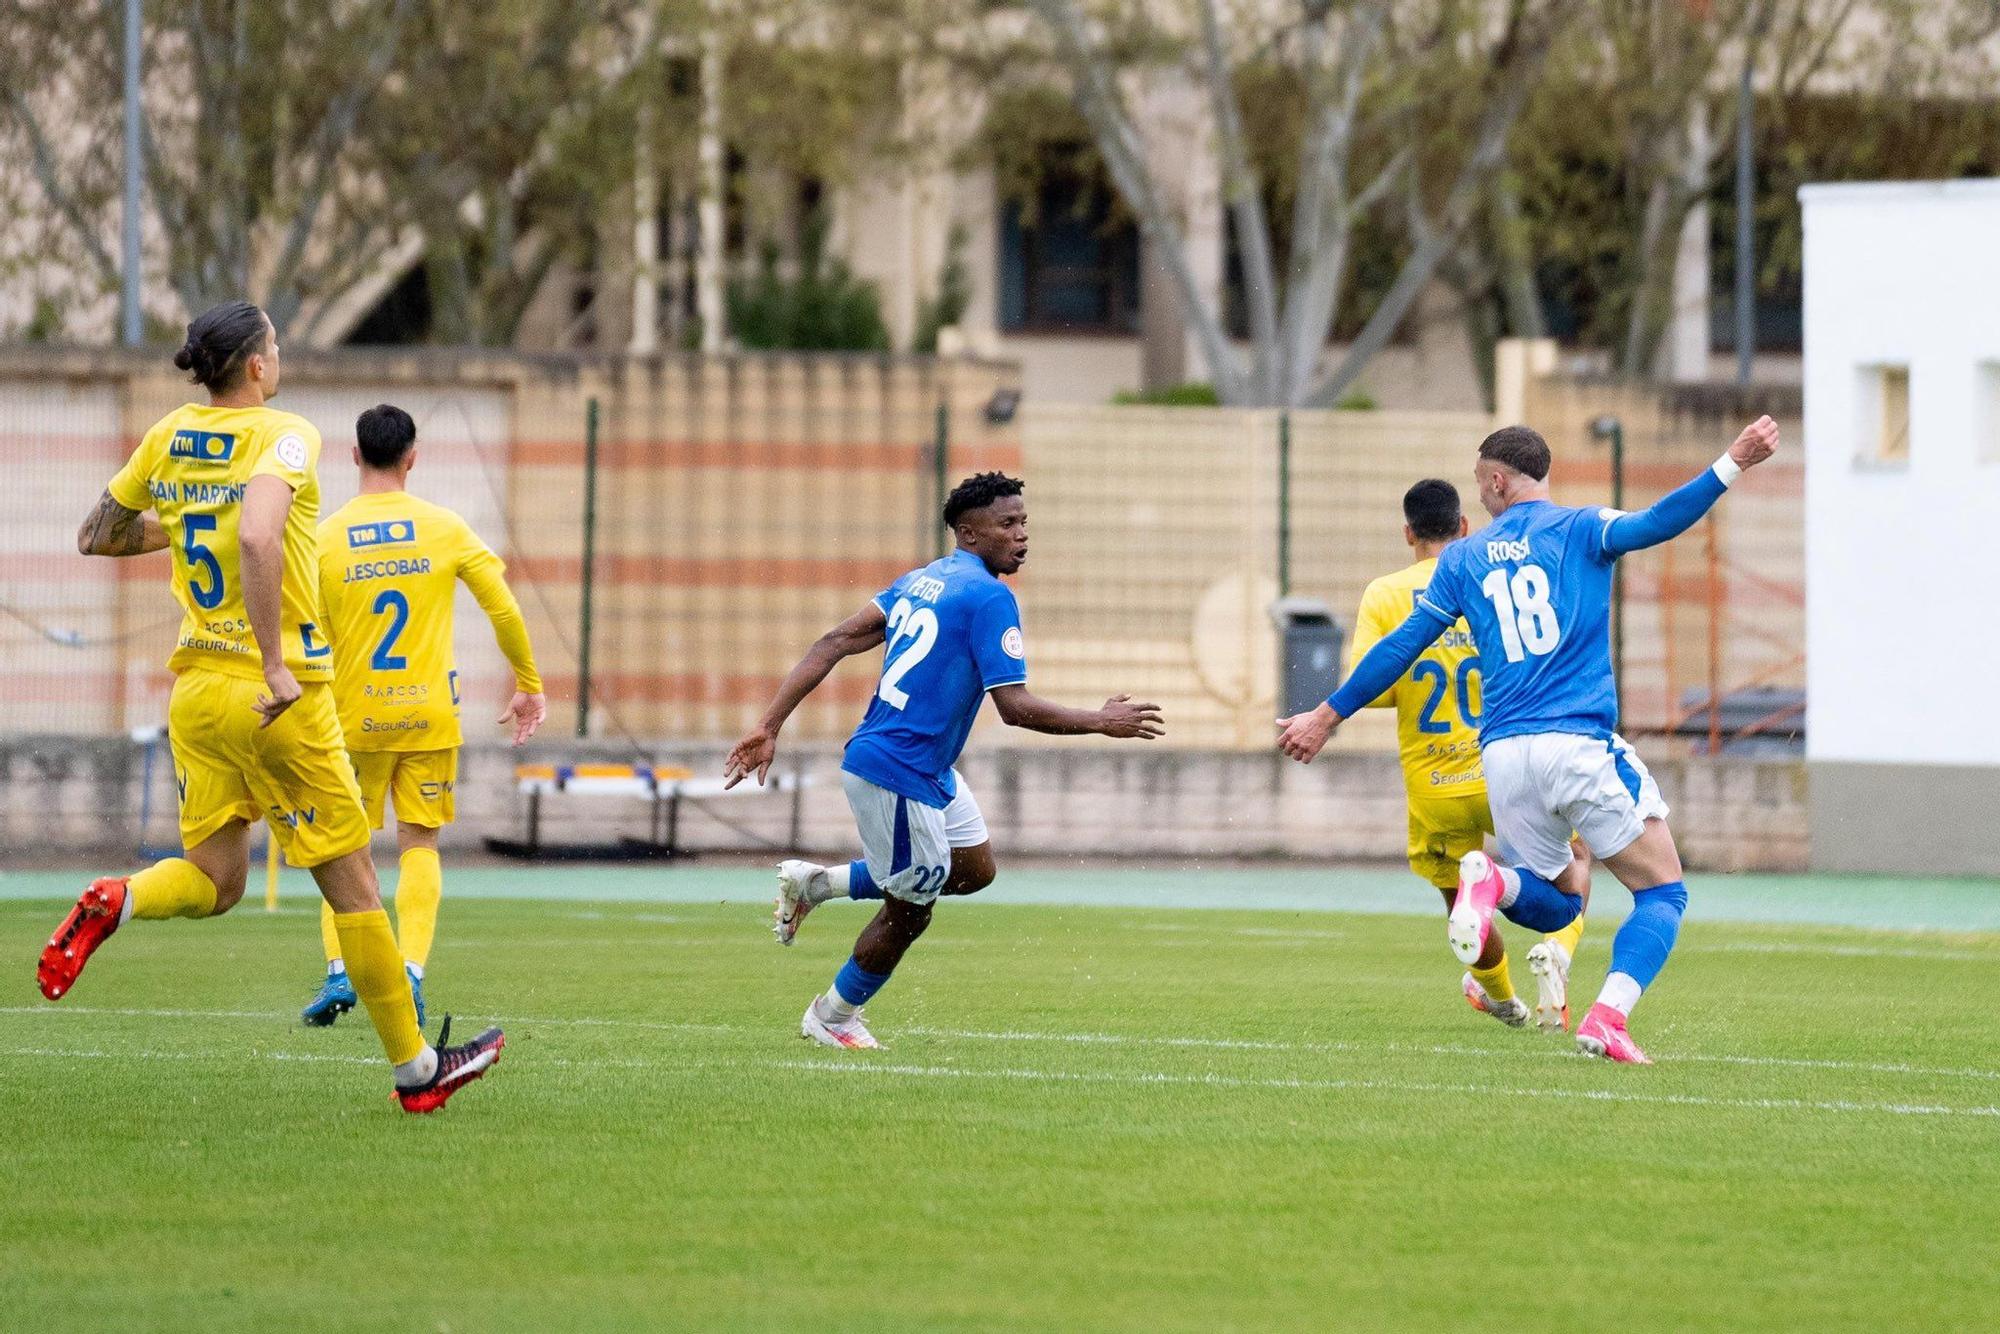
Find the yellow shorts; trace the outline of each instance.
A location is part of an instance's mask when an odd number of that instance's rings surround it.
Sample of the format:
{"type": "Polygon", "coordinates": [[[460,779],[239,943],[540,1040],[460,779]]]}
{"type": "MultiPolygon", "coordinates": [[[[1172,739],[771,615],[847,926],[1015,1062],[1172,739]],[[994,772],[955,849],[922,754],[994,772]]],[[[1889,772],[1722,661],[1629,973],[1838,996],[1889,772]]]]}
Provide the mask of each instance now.
{"type": "Polygon", "coordinates": [[[391,797],[398,822],[436,829],[452,823],[455,817],[455,788],[458,754],[456,747],[442,750],[349,752],[354,771],[359,783],[366,815],[371,828],[382,828],[385,821],[385,797],[391,797]]]}
{"type": "Polygon", "coordinates": [[[176,679],[169,704],[169,733],[179,791],[181,837],[185,848],[198,846],[233,821],[268,819],[289,864],[308,869],[367,846],[370,838],[354,774],[348,763],[330,684],[304,684],[301,698],[266,728],[253,705],[265,691],[264,683],[196,668],[182,672],[176,679]]]}
{"type": "Polygon", "coordinates": [[[1483,848],[1486,836],[1493,833],[1492,819],[1486,796],[1482,793],[1462,796],[1410,799],[1408,811],[1408,855],[1410,867],[1419,876],[1441,889],[1456,889],[1459,859],[1466,853],[1483,848]]]}

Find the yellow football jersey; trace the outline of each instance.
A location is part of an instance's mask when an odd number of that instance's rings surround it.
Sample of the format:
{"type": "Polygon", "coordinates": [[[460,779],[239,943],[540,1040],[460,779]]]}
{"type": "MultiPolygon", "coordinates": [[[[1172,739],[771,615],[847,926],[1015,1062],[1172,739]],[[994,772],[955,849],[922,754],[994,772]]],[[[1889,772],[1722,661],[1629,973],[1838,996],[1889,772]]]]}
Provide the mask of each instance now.
{"type": "Polygon", "coordinates": [[[133,510],[153,509],[167,533],[172,555],[172,588],[185,613],[177,645],[167,664],[175,673],[197,666],[260,681],[264,670],[244,605],[238,539],[241,508],[251,477],[273,475],[293,487],[293,499],[282,537],[281,630],[284,661],[301,683],[330,681],[334,663],[321,623],[315,531],[320,501],[317,468],[322,438],[303,417],[265,407],[230,408],[187,403],[153,426],[107,488],[117,503],[133,510]]]}
{"type": "MultiPolygon", "coordinates": [[[[1477,732],[1482,700],[1478,658],[1467,624],[1462,618],[1420,656],[1407,675],[1371,707],[1393,707],[1397,710],[1400,751],[1407,791],[1413,800],[1428,796],[1484,794],[1485,788],[1477,732]]],[[[1350,670],[1375,643],[1399,627],[1412,613],[1415,598],[1426,588],[1438,562],[1432,558],[1372,581],[1362,597],[1349,664],[1350,670]]]]}
{"type": "Polygon", "coordinates": [[[542,690],[518,606],[504,580],[504,564],[455,512],[401,491],[360,495],[329,516],[319,529],[321,588],[334,655],[336,700],[350,752],[438,750],[460,746],[459,687],[453,649],[453,609],[456,582],[464,580],[492,621],[497,640],[515,670],[518,689],[534,694],[542,690]]]}

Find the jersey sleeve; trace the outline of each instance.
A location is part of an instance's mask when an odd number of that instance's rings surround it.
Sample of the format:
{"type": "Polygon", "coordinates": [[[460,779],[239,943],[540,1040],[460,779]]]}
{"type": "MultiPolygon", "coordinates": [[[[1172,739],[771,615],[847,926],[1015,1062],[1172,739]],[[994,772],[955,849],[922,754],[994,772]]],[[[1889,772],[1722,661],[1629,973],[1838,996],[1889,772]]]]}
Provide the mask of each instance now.
{"type": "MultiPolygon", "coordinates": [[[[1383,637],[1393,630],[1398,622],[1392,602],[1393,594],[1378,581],[1370,584],[1365,591],[1357,613],[1354,634],[1347,658],[1347,671],[1350,675],[1354,668],[1383,637]]],[[[1369,703],[1366,707],[1390,707],[1394,705],[1393,687],[1369,703]]]]}
{"type": "Polygon", "coordinates": [[[143,511],[150,508],[153,502],[150,486],[151,474],[158,457],[158,427],[148,433],[108,484],[107,490],[117,504],[132,511],[143,511]]]}
{"type": "Polygon", "coordinates": [[[1455,621],[1455,617],[1440,618],[1442,614],[1427,606],[1425,599],[1419,599],[1409,618],[1361,659],[1354,671],[1326,702],[1345,719],[1389,690],[1411,667],[1419,655],[1442,635],[1455,621]]]}
{"type": "Polygon", "coordinates": [[[1448,627],[1464,615],[1463,573],[1462,568],[1467,539],[1460,539],[1445,548],[1425,590],[1416,600],[1416,607],[1442,619],[1448,627]]]}
{"type": "Polygon", "coordinates": [[[466,525],[460,524],[458,576],[466,584],[489,619],[498,646],[514,670],[517,691],[537,695],[543,688],[519,604],[504,579],[505,563],[466,525]]]}
{"type": "Polygon", "coordinates": [[[251,477],[270,476],[277,478],[296,490],[315,476],[322,445],[321,438],[316,428],[299,418],[289,418],[272,441],[264,448],[252,469],[251,477]]]}
{"type": "Polygon", "coordinates": [[[1662,544],[1690,529],[1718,502],[1739,470],[1727,474],[1720,461],[1643,511],[1630,514],[1608,509],[1598,512],[1592,554],[1607,562],[1630,553],[1662,544]]]}
{"type": "Polygon", "coordinates": [[[980,676],[982,690],[989,691],[1001,686],[1024,683],[1027,677],[1024,642],[1017,601],[1012,591],[1003,586],[985,600],[974,614],[972,625],[973,654],[980,676]]]}

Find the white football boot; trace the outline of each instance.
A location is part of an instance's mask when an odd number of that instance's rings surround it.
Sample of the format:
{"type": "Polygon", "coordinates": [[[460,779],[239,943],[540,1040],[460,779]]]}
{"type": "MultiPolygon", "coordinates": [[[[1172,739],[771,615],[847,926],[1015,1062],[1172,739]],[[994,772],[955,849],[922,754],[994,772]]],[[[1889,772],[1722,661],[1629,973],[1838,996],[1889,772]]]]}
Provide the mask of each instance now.
{"type": "Polygon", "coordinates": [[[1503,1002],[1494,1001],[1468,971],[1462,978],[1462,989],[1469,1004],[1476,1010],[1490,1015],[1511,1027],[1519,1028],[1525,1025],[1530,1012],[1518,996],[1503,1002]]]}
{"type": "Polygon", "coordinates": [[[855,1049],[877,1049],[881,1046],[865,1026],[863,1012],[859,1009],[847,1021],[835,1023],[824,1020],[817,1014],[817,996],[804,1013],[801,1024],[801,1037],[831,1047],[855,1049]]]}
{"type": "Polygon", "coordinates": [[[1569,1015],[1567,1001],[1567,980],[1571,963],[1570,955],[1558,941],[1544,941],[1531,948],[1527,956],[1530,967],[1538,983],[1538,999],[1535,1009],[1536,1025],[1546,1032],[1560,1032],[1569,1029],[1569,1015]]]}
{"type": "Polygon", "coordinates": [[[818,901],[811,897],[811,888],[814,875],[824,875],[825,867],[802,860],[788,859],[778,864],[777,873],[779,891],[774,907],[772,931],[779,944],[788,946],[792,944],[799,926],[818,901]]]}

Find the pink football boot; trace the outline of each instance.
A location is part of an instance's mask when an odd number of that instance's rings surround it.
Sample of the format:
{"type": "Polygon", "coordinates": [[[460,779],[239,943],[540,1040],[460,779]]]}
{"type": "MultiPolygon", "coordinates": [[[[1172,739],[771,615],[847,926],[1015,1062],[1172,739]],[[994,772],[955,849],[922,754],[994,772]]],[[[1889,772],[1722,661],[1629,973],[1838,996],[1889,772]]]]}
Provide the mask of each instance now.
{"type": "Polygon", "coordinates": [[[1651,1060],[1636,1044],[1627,1031],[1625,1016],[1612,1006],[1600,1002],[1593,1006],[1577,1029],[1575,1039],[1578,1049],[1588,1056],[1603,1058],[1622,1063],[1651,1064],[1651,1060]]]}

